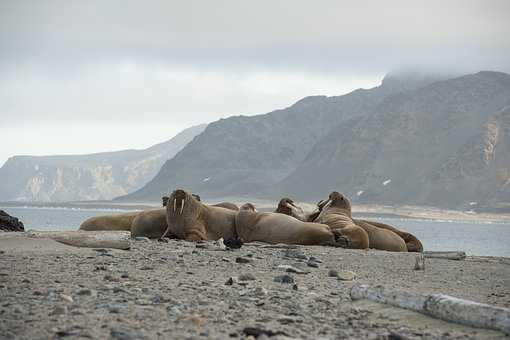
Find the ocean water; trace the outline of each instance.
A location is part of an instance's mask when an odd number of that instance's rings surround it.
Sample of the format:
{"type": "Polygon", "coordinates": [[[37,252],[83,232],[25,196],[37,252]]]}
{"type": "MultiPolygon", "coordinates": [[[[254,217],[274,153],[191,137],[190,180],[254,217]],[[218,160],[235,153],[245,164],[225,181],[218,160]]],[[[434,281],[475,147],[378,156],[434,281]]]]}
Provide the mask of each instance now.
{"type": "MultiPolygon", "coordinates": [[[[439,251],[458,250],[465,251],[468,255],[489,256],[501,256],[510,257],[510,224],[494,222],[471,222],[445,221],[399,218],[375,217],[371,216],[366,218],[390,224],[407,231],[418,237],[423,243],[425,250],[439,251]]],[[[39,230],[76,230],[83,221],[92,216],[121,213],[130,210],[110,209],[55,208],[41,207],[0,207],[11,215],[19,218],[24,224],[26,230],[32,229],[39,230]]]]}

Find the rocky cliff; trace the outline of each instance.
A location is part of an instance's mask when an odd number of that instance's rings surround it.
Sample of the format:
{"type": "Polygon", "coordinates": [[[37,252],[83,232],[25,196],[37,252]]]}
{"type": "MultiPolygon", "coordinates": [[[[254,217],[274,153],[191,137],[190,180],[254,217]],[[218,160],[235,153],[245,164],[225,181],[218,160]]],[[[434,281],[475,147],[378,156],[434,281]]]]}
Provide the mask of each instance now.
{"type": "Polygon", "coordinates": [[[119,200],[157,200],[160,195],[176,187],[183,187],[207,197],[241,196],[272,199],[288,195],[309,201],[322,198],[331,190],[342,190],[356,202],[387,204],[415,204],[466,209],[508,207],[510,200],[509,182],[510,164],[509,130],[510,74],[486,71],[459,77],[442,77],[411,74],[388,75],[379,87],[367,90],[360,89],[346,95],[334,97],[317,96],[304,98],[288,108],[252,117],[236,116],[214,122],[175,157],[167,161],[155,178],[143,188],[119,200]]]}
{"type": "Polygon", "coordinates": [[[154,177],[166,160],[170,159],[197,135],[204,130],[205,124],[184,130],[173,138],[167,141],[142,150],[127,150],[83,155],[49,156],[16,156],[9,158],[0,169],[0,201],[47,201],[108,200],[120,195],[124,195],[141,187],[154,177]]]}

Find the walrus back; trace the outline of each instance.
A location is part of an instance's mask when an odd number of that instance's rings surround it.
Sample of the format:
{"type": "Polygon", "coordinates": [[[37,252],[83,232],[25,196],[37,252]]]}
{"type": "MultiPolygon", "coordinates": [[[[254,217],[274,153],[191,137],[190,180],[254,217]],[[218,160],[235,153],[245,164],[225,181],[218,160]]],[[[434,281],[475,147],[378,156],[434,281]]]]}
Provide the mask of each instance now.
{"type": "Polygon", "coordinates": [[[362,228],[367,232],[369,239],[369,248],[381,250],[391,251],[398,252],[407,252],[407,247],[403,239],[397,234],[390,230],[379,228],[369,223],[360,220],[356,220],[356,225],[362,228]]]}
{"type": "Polygon", "coordinates": [[[349,248],[358,249],[365,249],[369,247],[369,237],[367,232],[362,228],[355,224],[351,217],[344,213],[343,209],[332,208],[324,211],[318,216],[318,222],[326,224],[334,231],[340,233],[348,238],[349,248]]]}
{"type": "Polygon", "coordinates": [[[390,225],[379,222],[368,220],[355,220],[356,224],[358,221],[365,222],[380,228],[392,231],[398,235],[403,239],[406,244],[407,248],[409,252],[423,252],[423,246],[421,242],[418,238],[408,232],[402,231],[390,225]]]}
{"type": "Polygon", "coordinates": [[[124,213],[123,214],[107,215],[92,217],[86,220],[80,225],[79,230],[92,231],[110,230],[113,231],[130,231],[132,222],[134,218],[141,212],[137,211],[136,212],[124,213]]]}
{"type": "Polygon", "coordinates": [[[131,227],[131,237],[137,237],[142,236],[150,238],[157,238],[161,237],[167,228],[166,212],[166,208],[162,208],[158,209],[148,210],[140,212],[133,220],[131,227]]]}

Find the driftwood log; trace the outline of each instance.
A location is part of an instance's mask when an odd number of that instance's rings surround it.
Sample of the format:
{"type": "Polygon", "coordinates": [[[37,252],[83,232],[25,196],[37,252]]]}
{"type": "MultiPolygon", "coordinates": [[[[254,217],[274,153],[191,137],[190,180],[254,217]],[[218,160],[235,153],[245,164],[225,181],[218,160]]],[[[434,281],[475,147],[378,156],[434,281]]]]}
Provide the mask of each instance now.
{"type": "Polygon", "coordinates": [[[510,309],[475,302],[461,299],[442,294],[422,295],[392,290],[379,286],[371,287],[367,285],[357,285],[351,288],[350,296],[353,300],[368,299],[373,301],[411,310],[422,313],[435,318],[474,327],[498,330],[510,335],[510,309]]]}
{"type": "Polygon", "coordinates": [[[49,232],[33,231],[28,233],[28,237],[39,238],[49,238],[61,243],[77,247],[100,248],[109,248],[125,250],[130,249],[130,232],[124,231],[53,231],[49,232]]]}
{"type": "Polygon", "coordinates": [[[436,258],[454,260],[462,260],[466,258],[466,253],[462,251],[426,251],[422,254],[427,258],[436,258]]]}

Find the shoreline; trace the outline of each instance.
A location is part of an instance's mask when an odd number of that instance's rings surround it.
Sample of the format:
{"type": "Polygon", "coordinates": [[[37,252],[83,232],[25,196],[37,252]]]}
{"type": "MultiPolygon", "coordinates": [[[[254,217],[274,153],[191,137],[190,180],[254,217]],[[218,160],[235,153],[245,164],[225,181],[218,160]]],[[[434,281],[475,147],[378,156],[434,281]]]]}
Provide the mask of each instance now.
{"type": "Polygon", "coordinates": [[[3,260],[0,264],[0,332],[7,338],[51,338],[67,336],[99,339],[118,338],[129,339],[174,338],[247,339],[247,329],[265,330],[281,334],[270,339],[400,338],[409,339],[504,339],[506,335],[497,331],[468,327],[428,317],[422,314],[365,300],[352,301],[348,292],[356,284],[378,285],[417,294],[431,294],[440,293],[506,308],[510,307],[510,258],[471,256],[461,261],[427,258],[425,270],[414,270],[416,254],[355,250],[317,246],[272,246],[261,244],[248,244],[235,251],[225,250],[215,242],[196,243],[174,240],[165,243],[145,240],[131,241],[131,250],[76,248],[45,239],[28,238],[25,233],[0,233],[0,250],[3,260]],[[341,274],[351,272],[355,276],[342,280],[331,274],[332,270],[341,274]],[[285,274],[292,283],[282,283],[275,280],[285,274]],[[301,273],[285,271],[288,266],[295,268],[301,273]],[[312,257],[318,261],[314,266],[307,265],[312,257]]]}
{"type": "MultiPolygon", "coordinates": [[[[485,222],[510,223],[510,213],[489,213],[446,209],[424,206],[391,206],[371,204],[359,204],[352,207],[353,214],[369,214],[366,216],[373,216],[397,218],[437,220],[467,222],[485,222]]],[[[112,210],[138,210],[153,209],[162,207],[161,202],[125,202],[119,203],[111,201],[85,201],[81,202],[53,202],[49,203],[41,202],[0,202],[0,207],[33,208],[77,209],[112,210]]],[[[277,201],[254,199],[224,198],[226,199],[204,200],[204,202],[211,203],[215,203],[223,201],[230,201],[238,205],[242,205],[247,201],[253,202],[260,211],[272,211],[277,205],[277,201]]],[[[312,210],[316,207],[312,204],[304,202],[296,202],[306,210],[312,210]]]]}

